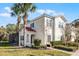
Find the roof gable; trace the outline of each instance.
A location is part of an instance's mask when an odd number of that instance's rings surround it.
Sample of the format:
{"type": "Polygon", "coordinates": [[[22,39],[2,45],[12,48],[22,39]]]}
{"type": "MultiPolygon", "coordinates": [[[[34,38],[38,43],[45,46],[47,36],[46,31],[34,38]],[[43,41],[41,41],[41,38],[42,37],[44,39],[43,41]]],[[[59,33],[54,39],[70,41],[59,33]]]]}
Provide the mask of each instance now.
{"type": "Polygon", "coordinates": [[[42,15],[35,18],[30,21],[35,21],[43,17],[47,17],[52,19],[54,17],[49,15],[48,15],[44,13],[43,15],[42,13],[42,15]]]}
{"type": "Polygon", "coordinates": [[[36,30],[31,28],[32,27],[26,27],[26,30],[29,31],[36,32],[36,30]]]}
{"type": "Polygon", "coordinates": [[[54,18],[58,17],[62,18],[63,21],[64,19],[65,23],[67,21],[65,17],[61,15],[57,16],[54,16],[54,18]]]}

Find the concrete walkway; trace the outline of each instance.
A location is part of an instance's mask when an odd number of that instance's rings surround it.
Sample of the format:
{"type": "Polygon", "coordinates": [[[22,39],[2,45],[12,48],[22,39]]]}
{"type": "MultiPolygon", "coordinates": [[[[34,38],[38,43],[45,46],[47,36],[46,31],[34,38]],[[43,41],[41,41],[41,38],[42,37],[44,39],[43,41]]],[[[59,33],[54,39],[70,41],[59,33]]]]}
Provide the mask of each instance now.
{"type": "Polygon", "coordinates": [[[64,52],[72,55],[74,52],[65,51],[63,50],[57,49],[50,47],[46,48],[49,50],[56,50],[64,52]]]}
{"type": "Polygon", "coordinates": [[[79,50],[78,50],[71,55],[73,56],[79,56],[79,50]]]}
{"type": "Polygon", "coordinates": [[[74,52],[71,52],[58,49],[53,49],[56,50],[61,51],[72,55],[74,52]]]}

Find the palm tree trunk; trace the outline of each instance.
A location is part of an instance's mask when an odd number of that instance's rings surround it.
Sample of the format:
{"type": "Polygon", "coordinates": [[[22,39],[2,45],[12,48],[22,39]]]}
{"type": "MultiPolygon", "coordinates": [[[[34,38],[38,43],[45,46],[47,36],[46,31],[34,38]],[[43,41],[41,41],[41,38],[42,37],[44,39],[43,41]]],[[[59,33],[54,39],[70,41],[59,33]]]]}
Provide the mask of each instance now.
{"type": "Polygon", "coordinates": [[[26,44],[25,36],[26,38],[25,34],[26,30],[25,32],[27,23],[27,18],[26,13],[23,18],[24,26],[24,34],[23,32],[24,36],[24,47],[26,44]]]}
{"type": "Polygon", "coordinates": [[[20,43],[19,39],[20,41],[19,34],[20,24],[21,20],[21,16],[18,16],[16,29],[16,33],[18,33],[16,37],[17,45],[19,44],[20,47],[20,43]]]}
{"type": "Polygon", "coordinates": [[[18,32],[20,28],[21,16],[18,16],[17,23],[16,31],[18,32]]]}
{"type": "Polygon", "coordinates": [[[26,27],[27,21],[27,17],[28,16],[24,15],[24,20],[23,18],[24,23],[24,27],[26,27]]]}

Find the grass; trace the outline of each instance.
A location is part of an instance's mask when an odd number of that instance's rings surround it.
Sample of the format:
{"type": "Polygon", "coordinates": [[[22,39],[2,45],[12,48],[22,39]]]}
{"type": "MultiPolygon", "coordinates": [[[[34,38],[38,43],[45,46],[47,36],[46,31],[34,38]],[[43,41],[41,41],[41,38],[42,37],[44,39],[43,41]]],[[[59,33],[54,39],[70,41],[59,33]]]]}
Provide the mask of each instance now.
{"type": "Polygon", "coordinates": [[[35,49],[23,48],[18,48],[10,46],[8,47],[0,47],[0,56],[50,56],[48,55],[55,56],[69,56],[71,54],[66,53],[56,50],[39,50],[35,49]]]}

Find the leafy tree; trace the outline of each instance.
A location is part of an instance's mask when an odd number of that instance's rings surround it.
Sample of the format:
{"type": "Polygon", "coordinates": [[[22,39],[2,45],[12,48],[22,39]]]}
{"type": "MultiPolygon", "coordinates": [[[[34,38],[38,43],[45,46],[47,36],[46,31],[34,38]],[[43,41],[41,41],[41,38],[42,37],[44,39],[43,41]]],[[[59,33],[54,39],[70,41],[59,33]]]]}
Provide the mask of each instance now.
{"type": "Polygon", "coordinates": [[[16,25],[14,24],[8,24],[7,26],[6,24],[6,29],[7,33],[11,34],[9,33],[15,33],[16,31],[16,25]]]}
{"type": "Polygon", "coordinates": [[[76,29],[76,33],[75,31],[76,35],[76,39],[75,41],[77,44],[77,48],[79,48],[79,29],[77,27],[76,29]]]}
{"type": "Polygon", "coordinates": [[[8,34],[6,30],[2,25],[0,28],[0,41],[8,40],[8,34]]]}
{"type": "Polygon", "coordinates": [[[68,42],[69,42],[71,38],[71,24],[66,24],[65,29],[65,37],[64,42],[66,46],[68,42]]]}

